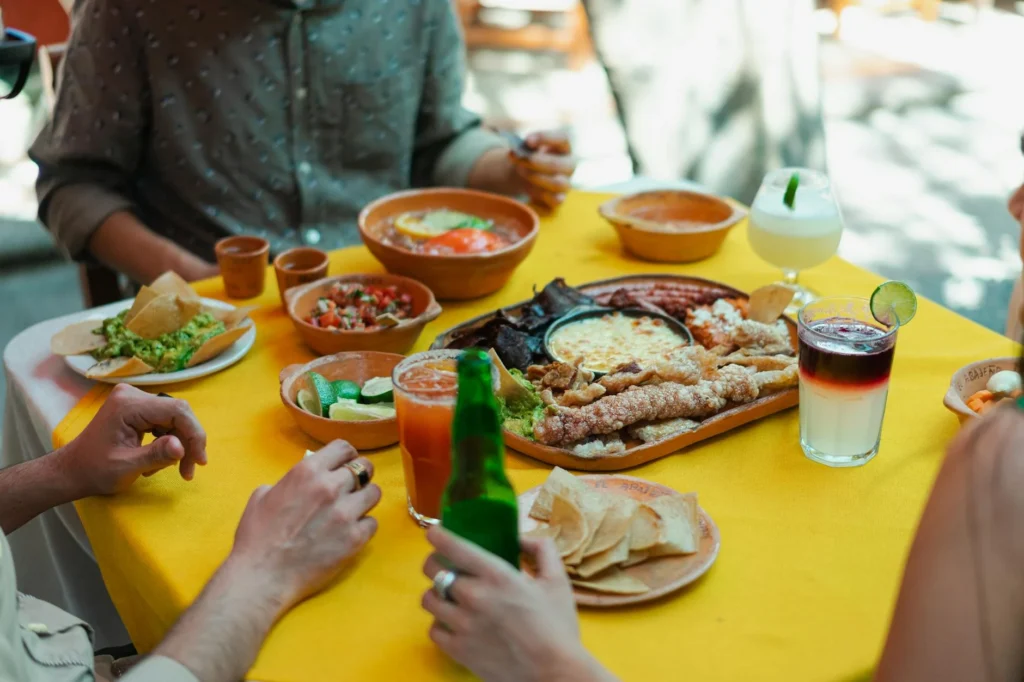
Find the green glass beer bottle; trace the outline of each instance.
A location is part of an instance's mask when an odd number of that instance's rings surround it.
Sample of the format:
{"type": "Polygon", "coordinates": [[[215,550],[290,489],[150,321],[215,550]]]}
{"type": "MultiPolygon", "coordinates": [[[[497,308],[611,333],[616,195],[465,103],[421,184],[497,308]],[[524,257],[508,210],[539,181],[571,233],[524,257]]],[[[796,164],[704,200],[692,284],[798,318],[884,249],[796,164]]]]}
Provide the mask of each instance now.
{"type": "Polygon", "coordinates": [[[504,559],[518,569],[520,557],[517,498],[504,470],[504,449],[500,411],[495,395],[491,360],[487,354],[477,349],[468,349],[461,354],[458,363],[458,391],[452,426],[451,475],[442,498],[442,526],[504,559]]]}

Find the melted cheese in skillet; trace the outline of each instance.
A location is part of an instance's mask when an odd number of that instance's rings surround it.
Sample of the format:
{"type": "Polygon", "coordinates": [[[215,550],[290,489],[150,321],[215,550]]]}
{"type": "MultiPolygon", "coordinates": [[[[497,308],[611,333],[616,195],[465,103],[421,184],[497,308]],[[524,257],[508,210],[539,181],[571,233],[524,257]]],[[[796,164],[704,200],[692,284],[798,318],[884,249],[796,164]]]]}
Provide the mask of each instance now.
{"type": "Polygon", "coordinates": [[[610,372],[620,365],[635,362],[642,367],[650,366],[653,362],[662,359],[665,353],[689,344],[688,340],[659,318],[625,316],[620,313],[612,313],[597,317],[588,318],[566,324],[555,331],[548,340],[549,348],[559,361],[572,362],[582,357],[582,366],[595,371],[610,372]]]}

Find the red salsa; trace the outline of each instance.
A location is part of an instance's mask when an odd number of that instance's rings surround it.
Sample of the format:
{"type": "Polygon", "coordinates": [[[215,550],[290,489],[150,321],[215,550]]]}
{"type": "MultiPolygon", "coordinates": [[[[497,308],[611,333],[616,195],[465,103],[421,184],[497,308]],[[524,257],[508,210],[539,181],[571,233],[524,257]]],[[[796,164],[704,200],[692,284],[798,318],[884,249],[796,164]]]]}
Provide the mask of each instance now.
{"type": "Polygon", "coordinates": [[[391,325],[383,324],[377,319],[384,315],[389,315],[399,320],[410,318],[412,311],[412,299],[410,294],[400,292],[396,286],[371,286],[354,283],[335,282],[327,296],[320,298],[306,321],[316,327],[332,330],[371,330],[391,325]]]}

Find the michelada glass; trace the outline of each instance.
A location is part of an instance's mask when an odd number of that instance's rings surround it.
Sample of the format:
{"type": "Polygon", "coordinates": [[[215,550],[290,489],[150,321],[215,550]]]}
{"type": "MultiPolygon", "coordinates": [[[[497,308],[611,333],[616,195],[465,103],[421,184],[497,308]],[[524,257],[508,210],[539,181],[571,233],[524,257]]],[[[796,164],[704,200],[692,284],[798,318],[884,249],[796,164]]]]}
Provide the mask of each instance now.
{"type": "Polygon", "coordinates": [[[451,431],[458,385],[457,364],[460,350],[436,350],[419,353],[408,357],[396,366],[392,375],[409,514],[424,528],[438,524],[441,516],[441,499],[451,473],[451,431]]]}
{"type": "Polygon", "coordinates": [[[793,289],[796,293],[787,313],[796,314],[799,308],[813,300],[816,296],[798,283],[798,276],[801,271],[825,262],[837,252],[843,229],[843,220],[828,177],[820,172],[804,168],[784,168],[767,173],[752,204],[748,220],[748,238],[752,248],[759,257],[783,271],[783,283],[793,289]],[[786,203],[787,189],[794,174],[797,178],[797,185],[791,206],[786,203]]]}
{"type": "Polygon", "coordinates": [[[805,455],[812,460],[834,467],[862,466],[877,454],[885,409],[898,326],[880,323],[871,314],[869,299],[852,297],[823,298],[806,305],[798,314],[800,415],[800,442],[805,455]]]}

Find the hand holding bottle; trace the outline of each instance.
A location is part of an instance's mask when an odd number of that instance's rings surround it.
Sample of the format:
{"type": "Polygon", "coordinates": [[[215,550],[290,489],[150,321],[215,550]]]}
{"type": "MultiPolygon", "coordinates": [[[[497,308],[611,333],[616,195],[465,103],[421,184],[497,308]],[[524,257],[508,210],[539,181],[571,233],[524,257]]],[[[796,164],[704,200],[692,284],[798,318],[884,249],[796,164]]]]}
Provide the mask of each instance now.
{"type": "Polygon", "coordinates": [[[516,570],[508,562],[436,526],[428,532],[427,538],[436,550],[425,563],[423,573],[432,580],[442,571],[453,570],[457,576],[448,591],[451,600],[445,600],[432,588],[425,593],[421,604],[435,619],[429,633],[432,640],[450,656],[487,682],[615,680],[586,652],[581,643],[572,589],[558,552],[550,539],[521,538],[522,550],[535,561],[536,572],[533,576],[516,570]]]}

